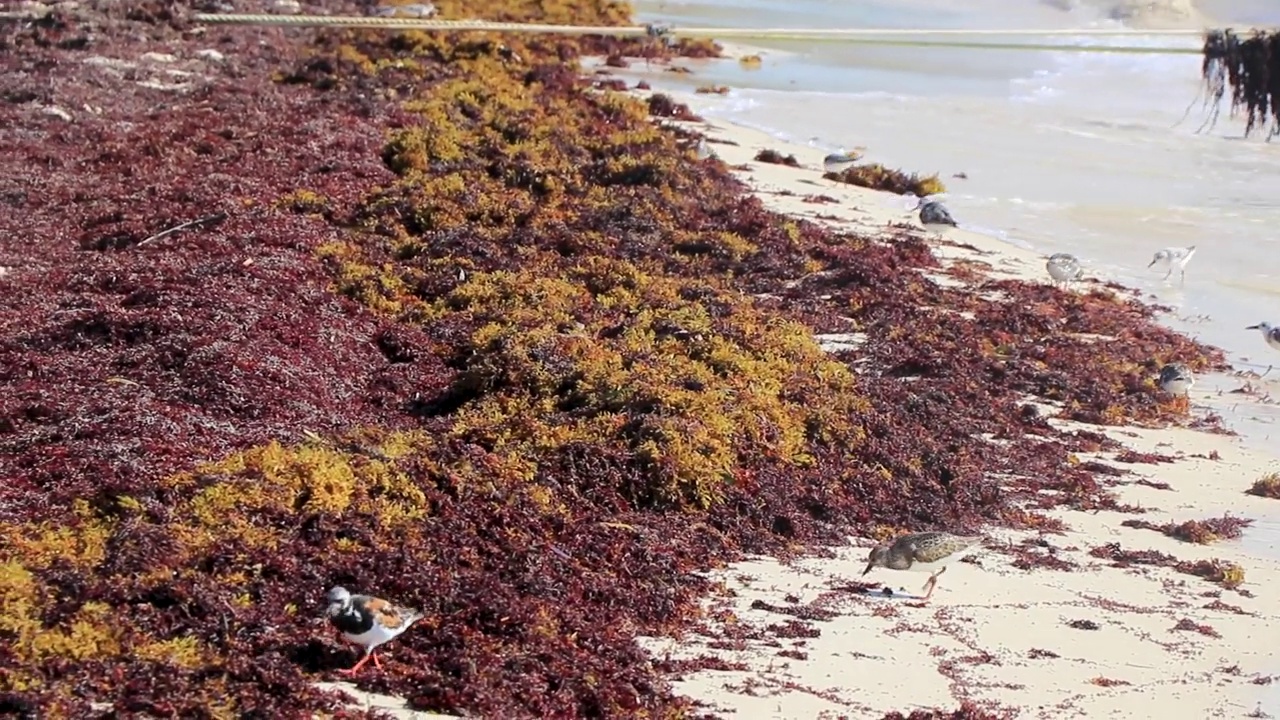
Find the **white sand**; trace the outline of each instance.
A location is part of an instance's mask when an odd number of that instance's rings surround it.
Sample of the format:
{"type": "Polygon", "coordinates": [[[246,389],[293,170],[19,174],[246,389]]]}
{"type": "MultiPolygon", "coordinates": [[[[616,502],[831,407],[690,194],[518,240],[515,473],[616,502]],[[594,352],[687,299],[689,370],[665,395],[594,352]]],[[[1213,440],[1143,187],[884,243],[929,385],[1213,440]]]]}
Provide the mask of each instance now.
{"type": "MultiPolygon", "coordinates": [[[[1252,680],[1280,672],[1274,639],[1280,636],[1280,610],[1270,593],[1280,582],[1280,562],[1250,555],[1238,540],[1205,547],[1183,543],[1153,531],[1120,527],[1122,521],[1136,517],[1155,523],[1233,515],[1254,518],[1278,512],[1276,501],[1244,495],[1242,491],[1280,462],[1245,449],[1239,439],[1180,429],[1153,431],[1116,427],[1106,431],[1132,449],[1181,456],[1175,464],[1116,464],[1108,451],[1096,459],[1136,472],[1125,483],[1143,477],[1172,485],[1172,491],[1132,484],[1118,489],[1119,500],[1152,509],[1146,514],[1057,512],[1072,530],[1064,536],[1045,536],[1059,557],[1082,566],[1074,572],[1015,569],[1009,555],[978,553],[980,565],[952,564],[928,605],[834,590],[863,571],[870,540],[854,538],[835,558],[800,561],[789,567],[764,557],[715,573],[730,595],[710,602],[735,623],[761,628],[791,620],[786,614],[750,608],[757,599],[775,606],[801,606],[816,600],[836,616],[810,624],[822,633],[813,638],[747,641],[745,649],[710,649],[705,636],[645,640],[657,657],[692,658],[706,654],[747,665],[745,670],[697,672],[676,683],[679,691],[711,704],[717,711],[748,718],[881,717],[886,711],[925,708],[955,709],[963,698],[1021,709],[1018,717],[1241,717],[1255,710],[1270,691],[1252,680]],[[1222,588],[1199,578],[1159,568],[1118,569],[1088,555],[1090,549],[1115,541],[1128,550],[1156,549],[1186,560],[1221,558],[1244,566],[1250,598],[1225,590],[1220,599],[1250,614],[1205,608],[1222,588]],[[1221,637],[1171,629],[1183,619],[1212,627],[1221,637]],[[1074,629],[1067,624],[1080,619],[1097,623],[1099,630],[1074,629]]],[[[722,123],[706,127],[711,137],[739,144],[708,144],[725,163],[751,166],[741,173],[772,209],[800,217],[834,215],[845,230],[877,233],[890,222],[916,222],[904,198],[821,180],[821,150],[781,142],[763,133],[722,123]],[[762,147],[795,155],[805,167],[799,169],[752,161],[762,147]],[[804,202],[806,194],[837,197],[839,204],[804,202]]],[[[1044,257],[980,234],[948,229],[947,238],[976,247],[977,251],[938,246],[939,256],[988,263],[996,273],[1045,280],[1044,257]]],[[[918,596],[927,575],[878,569],[866,578],[918,596]]],[[[1196,413],[1238,401],[1197,387],[1191,394],[1196,413]]],[[[995,531],[993,537],[1016,542],[1036,534],[995,531]]],[[[827,343],[858,342],[859,338],[823,338],[827,343]]],[[[951,207],[963,226],[963,208],[951,207]]],[[[696,98],[675,93],[685,103],[696,98]]]]}

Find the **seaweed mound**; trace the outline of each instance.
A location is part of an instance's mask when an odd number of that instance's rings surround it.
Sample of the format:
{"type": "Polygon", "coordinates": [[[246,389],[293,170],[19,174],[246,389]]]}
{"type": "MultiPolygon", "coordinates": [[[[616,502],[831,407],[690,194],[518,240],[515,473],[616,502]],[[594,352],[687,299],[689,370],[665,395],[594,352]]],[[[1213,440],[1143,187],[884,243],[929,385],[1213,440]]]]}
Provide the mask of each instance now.
{"type": "MultiPolygon", "coordinates": [[[[669,124],[693,113],[661,95],[642,101],[578,73],[576,56],[706,55],[715,47],[593,37],[192,27],[177,2],[97,0],[5,28],[0,45],[0,221],[0,701],[2,712],[37,717],[255,717],[354,716],[312,682],[355,660],[320,619],[324,591],[334,583],[420,607],[426,617],[386,650],[386,671],[359,676],[362,687],[402,695],[416,708],[504,717],[683,717],[697,712],[634,641],[637,634],[677,633],[697,620],[706,570],[751,552],[795,553],[857,533],[988,524],[1053,529],[1044,507],[1125,508],[1069,453],[1109,446],[1103,435],[1055,431],[1030,400],[1056,403],[1065,417],[1100,423],[1168,421],[1151,378],[1163,362],[1219,367],[1222,354],[1155,326],[1151,309],[1102,288],[1079,296],[1029,282],[985,281],[982,295],[930,279],[940,268],[923,239],[902,231],[889,238],[849,237],[769,212],[718,160],[696,158],[693,131],[669,124]],[[860,332],[865,343],[831,355],[813,335],[860,332]]],[[[441,2],[442,16],[608,25],[627,21],[629,9],[612,3],[441,2]]],[[[354,3],[326,2],[314,9],[356,14],[354,3]]]]}

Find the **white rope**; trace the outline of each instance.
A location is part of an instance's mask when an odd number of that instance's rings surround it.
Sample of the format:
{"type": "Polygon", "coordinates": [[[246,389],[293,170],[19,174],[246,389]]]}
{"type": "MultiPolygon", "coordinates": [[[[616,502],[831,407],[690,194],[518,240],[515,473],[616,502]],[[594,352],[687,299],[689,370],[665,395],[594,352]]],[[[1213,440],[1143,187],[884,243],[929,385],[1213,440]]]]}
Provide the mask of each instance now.
{"type": "MultiPolygon", "coordinates": [[[[438,20],[430,18],[212,13],[196,13],[192,17],[196,22],[210,24],[238,24],[268,26],[373,28],[395,30],[415,30],[497,32],[517,32],[574,35],[606,35],[618,37],[644,37],[737,38],[787,40],[838,41],[854,44],[908,47],[944,47],[973,49],[1136,54],[1201,54],[1201,47],[1171,47],[1074,45],[1028,42],[983,42],[965,40],[894,39],[898,38],[1057,37],[1124,37],[1141,36],[1200,37],[1205,33],[1197,30],[1140,30],[1121,28],[1066,29],[940,29],[886,28],[838,28],[824,29],[673,27],[663,24],[640,26],[591,26],[496,22],[477,20],[438,20]]],[[[0,12],[0,19],[35,19],[36,13],[19,12],[0,12]]]]}

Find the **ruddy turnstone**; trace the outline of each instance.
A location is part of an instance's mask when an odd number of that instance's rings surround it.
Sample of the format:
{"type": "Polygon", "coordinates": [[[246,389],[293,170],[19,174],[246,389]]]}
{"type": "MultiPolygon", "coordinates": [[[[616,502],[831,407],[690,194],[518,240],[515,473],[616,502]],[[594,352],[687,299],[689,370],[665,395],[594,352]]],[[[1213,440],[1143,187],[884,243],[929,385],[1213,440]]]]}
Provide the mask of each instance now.
{"type": "Polygon", "coordinates": [[[1184,365],[1180,363],[1172,363],[1161,367],[1158,383],[1162,390],[1176,397],[1180,397],[1185,404],[1186,408],[1189,409],[1189,390],[1194,386],[1195,378],[1191,371],[1184,365]]]}
{"type": "Polygon", "coordinates": [[[930,573],[930,577],[923,588],[926,592],[924,599],[929,599],[937,583],[937,579],[945,570],[948,565],[962,557],[964,551],[982,542],[982,536],[961,536],[943,532],[931,531],[905,534],[897,538],[890,543],[877,546],[870,552],[864,576],[878,566],[896,570],[904,570],[930,573]]]}
{"type": "Polygon", "coordinates": [[[1157,265],[1167,269],[1166,274],[1163,279],[1167,281],[1176,267],[1181,273],[1180,281],[1185,281],[1185,268],[1196,251],[1195,245],[1184,248],[1171,247],[1162,249],[1156,252],[1148,266],[1148,270],[1157,265]]]}
{"type": "Polygon", "coordinates": [[[328,603],[327,614],[332,625],[337,628],[348,642],[364,647],[364,655],[354,666],[341,672],[352,676],[372,657],[376,667],[381,668],[380,662],[375,653],[376,648],[397,637],[423,616],[418,610],[396,605],[380,598],[364,595],[353,595],[345,588],[337,585],[327,592],[328,603]]]}
{"type": "Polygon", "coordinates": [[[1046,263],[1046,268],[1049,274],[1056,284],[1068,285],[1071,281],[1080,280],[1083,276],[1083,270],[1078,259],[1069,253],[1055,253],[1049,257],[1046,263]]]}

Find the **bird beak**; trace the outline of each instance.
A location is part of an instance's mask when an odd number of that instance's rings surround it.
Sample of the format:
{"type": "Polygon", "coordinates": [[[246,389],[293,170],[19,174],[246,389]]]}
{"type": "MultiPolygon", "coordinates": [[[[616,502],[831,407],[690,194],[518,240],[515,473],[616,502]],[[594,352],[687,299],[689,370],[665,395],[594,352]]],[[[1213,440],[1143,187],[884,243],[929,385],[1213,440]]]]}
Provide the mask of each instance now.
{"type": "Polygon", "coordinates": [[[864,576],[871,572],[874,567],[874,563],[869,562],[864,571],[861,575],[864,576]]]}
{"type": "Polygon", "coordinates": [[[1158,261],[1154,259],[1149,263],[1150,264],[1146,267],[1150,268],[1158,261]]]}
{"type": "Polygon", "coordinates": [[[1260,326],[1258,325],[1252,325],[1254,326],[1249,326],[1244,329],[1260,329],[1260,326]]]}

